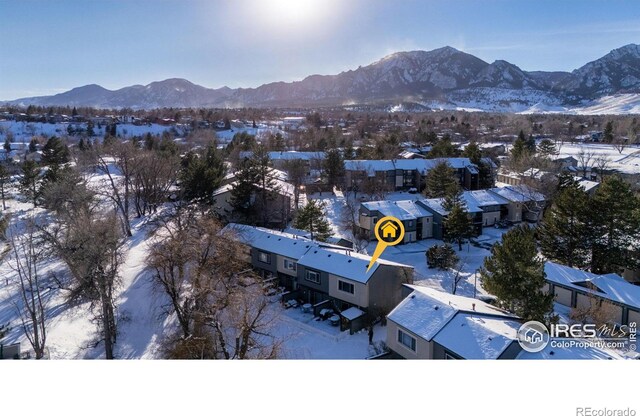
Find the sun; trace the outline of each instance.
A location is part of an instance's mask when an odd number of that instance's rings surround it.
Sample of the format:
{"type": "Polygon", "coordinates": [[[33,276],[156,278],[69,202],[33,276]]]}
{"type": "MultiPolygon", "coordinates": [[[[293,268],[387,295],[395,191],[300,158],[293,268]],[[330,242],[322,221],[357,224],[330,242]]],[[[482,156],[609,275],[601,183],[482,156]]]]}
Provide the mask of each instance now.
{"type": "Polygon", "coordinates": [[[264,7],[269,8],[269,13],[272,17],[280,19],[284,21],[300,23],[312,19],[314,15],[322,10],[322,2],[317,0],[271,0],[264,2],[264,7]]]}

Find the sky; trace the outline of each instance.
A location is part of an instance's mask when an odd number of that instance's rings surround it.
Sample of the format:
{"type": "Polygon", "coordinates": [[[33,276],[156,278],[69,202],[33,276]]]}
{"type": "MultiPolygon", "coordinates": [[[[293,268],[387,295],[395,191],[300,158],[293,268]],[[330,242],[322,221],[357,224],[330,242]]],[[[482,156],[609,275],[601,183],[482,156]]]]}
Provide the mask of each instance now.
{"type": "Polygon", "coordinates": [[[208,87],[255,87],[267,82],[300,80],[311,74],[332,74],[370,64],[393,52],[451,46],[490,62],[502,58],[526,70],[573,70],[604,55],[613,49],[631,43],[640,43],[640,5],[638,1],[546,0],[425,0],[421,1],[343,0],[0,0],[0,100],[59,93],[81,85],[96,84],[112,89],[177,77],[208,87]]]}

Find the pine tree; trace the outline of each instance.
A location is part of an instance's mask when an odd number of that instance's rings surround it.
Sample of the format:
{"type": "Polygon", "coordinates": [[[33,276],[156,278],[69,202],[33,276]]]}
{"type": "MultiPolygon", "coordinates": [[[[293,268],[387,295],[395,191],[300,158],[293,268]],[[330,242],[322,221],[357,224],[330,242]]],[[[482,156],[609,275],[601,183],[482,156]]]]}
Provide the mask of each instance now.
{"type": "Polygon", "coordinates": [[[93,137],[95,134],[94,129],[94,125],[92,121],[90,119],[87,123],[87,136],[89,137],[93,137]]]}
{"type": "Polygon", "coordinates": [[[30,140],[30,141],[28,149],[29,149],[29,153],[33,153],[37,151],[37,147],[38,143],[37,139],[35,137],[30,140]]]}
{"type": "Polygon", "coordinates": [[[557,154],[557,150],[555,145],[552,141],[548,139],[543,139],[538,146],[538,154],[543,158],[550,158],[556,155],[557,154]]]}
{"type": "Polygon", "coordinates": [[[180,174],[180,187],[184,198],[190,201],[203,202],[208,204],[212,202],[212,196],[214,191],[219,187],[226,172],[226,170],[222,156],[216,148],[215,144],[211,143],[203,154],[189,153],[183,159],[180,174]]]}
{"type": "Polygon", "coordinates": [[[458,153],[457,148],[452,144],[449,136],[445,135],[442,139],[436,141],[433,145],[427,156],[429,159],[455,157],[458,153]]]}
{"type": "Polygon", "coordinates": [[[5,187],[5,186],[9,178],[9,175],[7,170],[3,164],[0,164],[0,196],[2,200],[3,211],[4,210],[6,210],[5,187]]]}
{"type": "Polygon", "coordinates": [[[255,220],[255,211],[254,202],[256,175],[253,165],[249,159],[246,159],[241,162],[239,169],[235,172],[235,181],[232,185],[230,203],[234,210],[234,213],[242,217],[243,222],[252,224],[255,220]]]}
{"type": "Polygon", "coordinates": [[[64,142],[59,138],[53,135],[47,142],[43,148],[42,153],[42,164],[46,166],[59,166],[68,163],[70,159],[70,153],[68,148],[64,142]]]}
{"type": "Polygon", "coordinates": [[[5,160],[8,160],[10,156],[11,148],[11,141],[9,137],[8,136],[5,140],[4,144],[5,156],[5,160]]]}
{"type": "Polygon", "coordinates": [[[608,121],[605,127],[603,134],[603,141],[606,143],[612,143],[614,139],[613,128],[613,123],[612,121],[608,121]]]}
{"type": "Polygon", "coordinates": [[[631,251],[638,248],[638,239],[640,235],[640,203],[628,184],[616,174],[606,177],[594,194],[589,212],[591,219],[591,229],[595,237],[592,248],[592,256],[591,271],[595,273],[622,273],[625,268],[638,268],[638,261],[631,255],[631,251]]]}
{"type": "Polygon", "coordinates": [[[454,169],[450,167],[446,161],[441,161],[434,166],[431,170],[429,170],[426,176],[426,182],[425,195],[429,198],[445,198],[450,192],[460,187],[459,182],[455,175],[454,169]]]}
{"type": "Polygon", "coordinates": [[[333,187],[340,184],[344,177],[345,173],[344,160],[339,150],[335,149],[330,149],[332,150],[327,151],[323,163],[324,170],[329,186],[333,187]]]}
{"type": "Polygon", "coordinates": [[[551,208],[547,210],[538,231],[542,253],[549,259],[571,267],[584,268],[588,263],[591,239],[589,237],[591,231],[590,220],[589,197],[575,181],[559,191],[551,208]]]}
{"type": "Polygon", "coordinates": [[[37,206],[40,195],[40,181],[39,177],[40,173],[40,169],[35,161],[27,160],[22,165],[22,176],[19,187],[22,193],[36,206],[37,206]]]}
{"type": "Polygon", "coordinates": [[[462,154],[463,157],[467,157],[472,163],[477,165],[481,162],[482,154],[481,149],[475,141],[471,141],[465,148],[462,154]]]}
{"type": "Polygon", "coordinates": [[[502,306],[526,320],[534,320],[545,322],[553,311],[553,295],[541,292],[545,282],[544,261],[539,258],[533,231],[527,227],[516,227],[503,235],[502,241],[493,246],[491,256],[485,258],[483,266],[480,270],[483,288],[491,294],[496,296],[502,306]]]}
{"type": "Polygon", "coordinates": [[[446,270],[454,267],[459,262],[459,258],[450,244],[445,244],[441,245],[435,245],[429,248],[425,253],[427,259],[427,263],[430,268],[437,268],[441,270],[446,270]]]}
{"type": "Polygon", "coordinates": [[[457,243],[460,251],[462,250],[462,245],[466,238],[470,237],[472,230],[472,224],[466,208],[466,204],[462,198],[462,191],[458,186],[458,188],[450,191],[443,204],[443,208],[449,212],[444,222],[445,230],[445,241],[457,243]]]}
{"type": "Polygon", "coordinates": [[[257,208],[261,214],[262,224],[264,227],[270,222],[271,210],[271,203],[275,198],[275,194],[280,190],[275,177],[268,152],[264,146],[258,146],[251,157],[250,162],[253,166],[253,170],[255,174],[255,182],[257,193],[257,208]]]}
{"type": "Polygon", "coordinates": [[[521,160],[521,159],[529,154],[527,142],[523,131],[521,130],[517,138],[514,143],[513,147],[511,151],[511,158],[516,162],[521,160]]]}
{"type": "Polygon", "coordinates": [[[320,241],[325,241],[331,234],[331,228],[329,223],[326,218],[324,210],[326,208],[322,202],[315,200],[309,200],[306,206],[305,206],[299,210],[294,221],[294,227],[300,229],[311,232],[311,238],[320,241]]]}

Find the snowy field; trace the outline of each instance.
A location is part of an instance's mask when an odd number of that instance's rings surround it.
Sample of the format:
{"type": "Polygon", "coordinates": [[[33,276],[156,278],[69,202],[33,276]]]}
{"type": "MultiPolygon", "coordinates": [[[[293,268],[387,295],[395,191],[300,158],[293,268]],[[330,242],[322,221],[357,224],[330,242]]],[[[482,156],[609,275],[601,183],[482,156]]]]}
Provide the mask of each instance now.
{"type": "Polygon", "coordinates": [[[640,145],[631,145],[627,146],[622,149],[617,149],[612,145],[601,143],[592,143],[578,144],[564,143],[556,145],[559,152],[558,158],[572,156],[578,160],[578,167],[580,167],[580,159],[579,154],[582,152],[592,155],[590,163],[594,166],[596,159],[603,157],[609,161],[608,168],[617,170],[622,173],[633,174],[640,173],[640,145]]]}

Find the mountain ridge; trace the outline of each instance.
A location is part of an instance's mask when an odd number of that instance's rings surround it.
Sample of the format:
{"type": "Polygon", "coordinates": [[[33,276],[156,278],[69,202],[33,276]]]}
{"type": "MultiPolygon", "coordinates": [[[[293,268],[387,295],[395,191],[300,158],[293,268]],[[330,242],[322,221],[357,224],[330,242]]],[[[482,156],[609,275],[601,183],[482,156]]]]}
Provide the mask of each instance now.
{"type": "Polygon", "coordinates": [[[250,88],[208,88],[181,78],[172,78],[143,85],[133,85],[114,90],[110,90],[96,84],[81,86],[56,95],[24,98],[4,102],[15,105],[60,105],[108,108],[209,107],[314,107],[356,105],[381,105],[401,102],[414,103],[429,107],[428,103],[502,111],[511,111],[539,106],[561,107],[583,105],[615,94],[640,94],[640,44],[627,44],[570,72],[558,71],[525,71],[504,59],[488,63],[475,56],[448,46],[429,51],[417,50],[392,53],[370,64],[331,75],[312,74],[294,82],[277,81],[250,88]]]}

